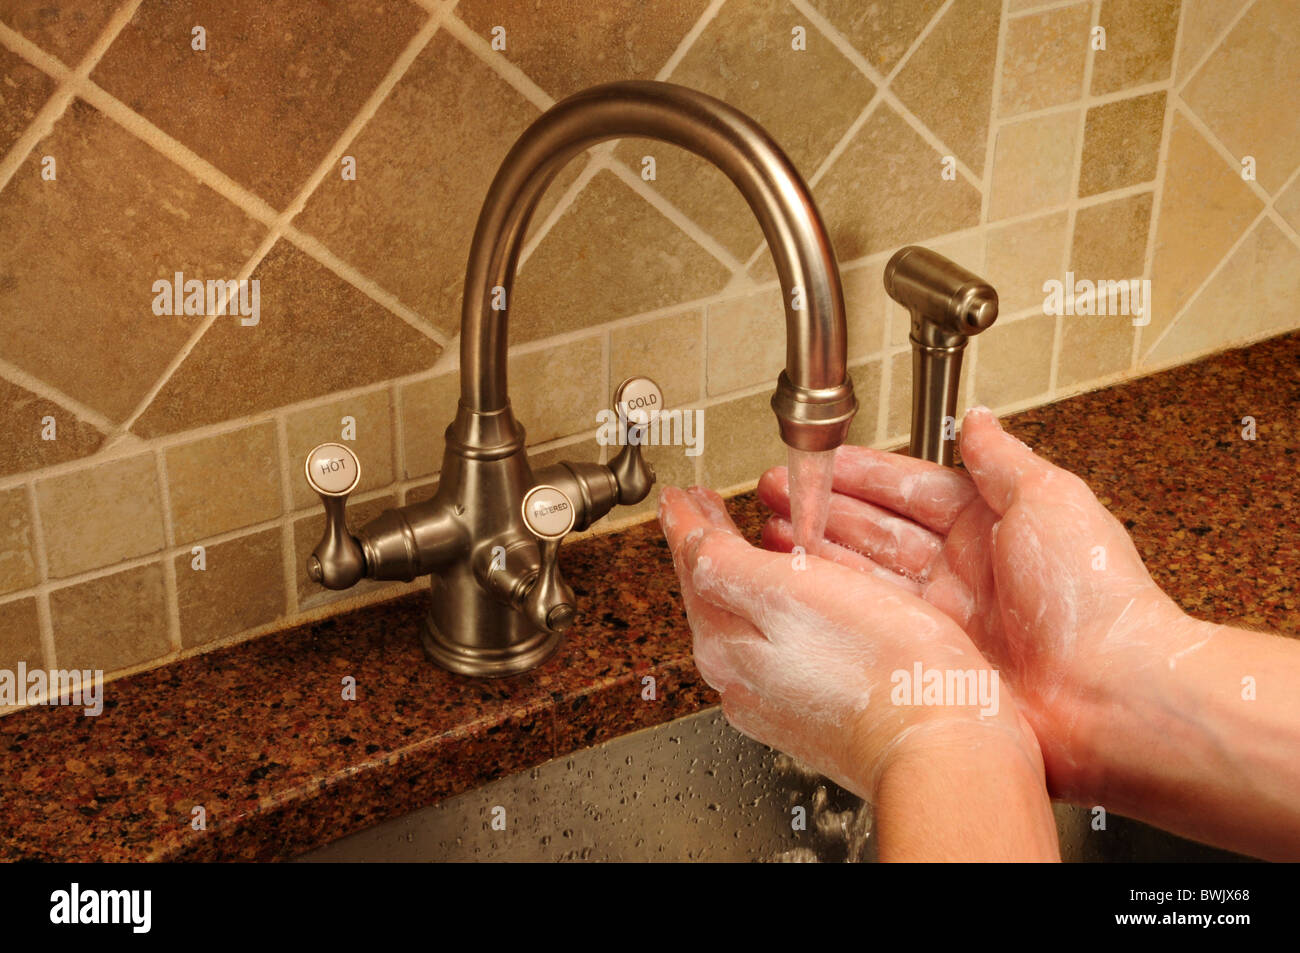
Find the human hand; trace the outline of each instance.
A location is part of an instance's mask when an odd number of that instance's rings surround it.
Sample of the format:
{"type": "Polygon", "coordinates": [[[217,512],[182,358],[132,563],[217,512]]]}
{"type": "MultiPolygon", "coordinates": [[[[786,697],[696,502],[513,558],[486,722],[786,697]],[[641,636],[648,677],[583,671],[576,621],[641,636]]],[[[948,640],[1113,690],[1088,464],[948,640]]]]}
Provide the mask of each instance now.
{"type": "Polygon", "coordinates": [[[978,705],[900,705],[891,700],[892,676],[899,670],[912,674],[918,662],[925,670],[990,672],[990,667],[967,635],[946,614],[895,584],[815,556],[807,556],[804,568],[791,557],[757,549],[745,541],[730,519],[720,498],[709,490],[666,487],[660,498],[660,519],[673,556],[693,637],[695,661],[704,679],[721,694],[724,714],[734,727],[753,738],[791,754],[869,801],[889,764],[928,751],[981,748],[1024,756],[1042,785],[1042,764],[1036,740],[1005,690],[995,711],[982,715],[978,705]]]}
{"type": "MultiPolygon", "coordinates": [[[[961,433],[962,458],[971,476],[924,461],[860,447],[842,447],[837,455],[827,541],[816,550],[824,557],[893,583],[920,596],[957,622],[1012,684],[1043,749],[1050,787],[1057,796],[1073,797],[1095,786],[1087,747],[1108,707],[1130,692],[1140,692],[1152,665],[1173,665],[1208,636],[1155,585],[1124,528],[1100,503],[1081,479],[1041,458],[1001,428],[987,408],[968,412],[961,433]]],[[[777,513],[763,530],[766,548],[790,551],[789,495],[784,467],[767,472],[759,483],[759,497],[777,513]]]]}

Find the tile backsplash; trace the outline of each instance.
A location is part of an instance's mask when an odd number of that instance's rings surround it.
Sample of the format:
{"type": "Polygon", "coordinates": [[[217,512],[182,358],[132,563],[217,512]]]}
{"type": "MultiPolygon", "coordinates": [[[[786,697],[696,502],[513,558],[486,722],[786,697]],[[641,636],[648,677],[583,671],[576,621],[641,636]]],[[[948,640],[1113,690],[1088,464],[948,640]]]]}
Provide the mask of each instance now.
{"type": "MultiPolygon", "coordinates": [[[[366,584],[344,595],[321,591],[302,569],[324,521],[300,470],[307,449],[326,440],[352,439],[364,475],[349,507],[353,524],[434,492],[444,429],[455,411],[460,288],[476,214],[499,162],[525,127],[558,99],[595,83],[632,78],[676,81],[730,101],[767,128],[811,184],[842,264],[853,378],[862,407],[850,439],[890,447],[906,439],[911,374],[906,317],[882,292],[883,262],[902,244],[921,242],[991,279],[1002,297],[999,323],[969,346],[961,402],[1017,410],[1300,326],[1300,18],[1293,0],[611,0],[580,2],[236,0],[0,0],[0,667],[103,669],[110,677],[390,595],[403,586],[366,584]],[[1047,313],[1045,281],[1150,279],[1150,308],[1141,318],[1047,313]],[[198,299],[174,314],[168,283],[184,279],[258,282],[229,315],[198,299]]],[[[641,372],[659,380],[670,405],[705,410],[703,454],[658,447],[650,455],[663,481],[740,488],[785,457],[767,401],[785,355],[781,293],[754,217],[723,175],[686,152],[645,139],[598,145],[559,174],[534,217],[511,307],[511,395],[537,461],[603,458],[594,420],[620,379],[641,372]]],[[[653,514],[653,500],[621,515],[634,520],[653,514]]]]}

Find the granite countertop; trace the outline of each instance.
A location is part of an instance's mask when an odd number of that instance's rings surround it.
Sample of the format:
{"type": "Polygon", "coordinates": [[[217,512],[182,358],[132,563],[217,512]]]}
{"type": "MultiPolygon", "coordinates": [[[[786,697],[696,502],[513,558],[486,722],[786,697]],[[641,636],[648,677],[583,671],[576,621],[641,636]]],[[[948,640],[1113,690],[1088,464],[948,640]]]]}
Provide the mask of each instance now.
{"type": "MultiPolygon", "coordinates": [[[[114,682],[105,688],[105,712],[88,719],[76,708],[34,708],[0,719],[0,860],[177,860],[282,859],[421,806],[584,747],[717,704],[695,670],[671,560],[656,523],[569,544],[562,559],[585,613],[555,657],[532,672],[501,681],[452,676],[423,660],[416,627],[427,596],[421,593],[257,639],[114,682]],[[343,700],[344,677],[356,678],[356,701],[343,700]],[[206,830],[192,829],[193,807],[204,807],[206,830]],[[643,676],[656,679],[656,698],[643,699],[643,676]]],[[[1208,619],[1300,635],[1300,602],[1295,589],[1300,541],[1300,334],[1292,334],[1183,367],[1015,415],[1005,425],[1043,455],[1081,475],[1129,529],[1156,579],[1189,612],[1208,619]],[[1256,419],[1257,439],[1242,439],[1242,417],[1256,419]]],[[[755,540],[764,515],[751,493],[732,502],[740,527],[755,540]]]]}

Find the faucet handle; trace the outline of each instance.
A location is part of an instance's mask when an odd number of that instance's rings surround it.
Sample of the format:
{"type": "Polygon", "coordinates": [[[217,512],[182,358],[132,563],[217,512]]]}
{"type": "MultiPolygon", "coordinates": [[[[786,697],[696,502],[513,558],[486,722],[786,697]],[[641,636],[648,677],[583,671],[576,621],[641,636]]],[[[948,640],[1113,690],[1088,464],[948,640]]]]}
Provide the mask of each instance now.
{"type": "Polygon", "coordinates": [[[575,508],[568,495],[555,486],[543,484],[534,487],[526,493],[522,505],[524,524],[538,539],[541,565],[535,582],[525,597],[524,610],[529,619],[538,627],[551,632],[562,632],[570,626],[576,616],[576,597],[572,589],[559,575],[558,554],[561,541],[574,528],[575,508]]]}
{"type": "Polygon", "coordinates": [[[618,486],[617,502],[624,505],[633,505],[646,498],[656,478],[654,470],[644,458],[641,448],[647,441],[651,424],[663,408],[663,395],[658,385],[648,377],[638,376],[625,379],[614,392],[613,401],[621,435],[626,435],[626,441],[620,451],[608,464],[618,486]]]}
{"type": "Polygon", "coordinates": [[[305,461],[305,472],[308,483],[320,496],[324,506],[326,523],[323,535],[307,562],[308,576],[328,589],[346,589],[357,583],[365,574],[366,568],[363,549],[347,528],[345,507],[347,498],[359,483],[360,467],[358,459],[350,449],[338,443],[324,443],[310,451],[305,461]]]}

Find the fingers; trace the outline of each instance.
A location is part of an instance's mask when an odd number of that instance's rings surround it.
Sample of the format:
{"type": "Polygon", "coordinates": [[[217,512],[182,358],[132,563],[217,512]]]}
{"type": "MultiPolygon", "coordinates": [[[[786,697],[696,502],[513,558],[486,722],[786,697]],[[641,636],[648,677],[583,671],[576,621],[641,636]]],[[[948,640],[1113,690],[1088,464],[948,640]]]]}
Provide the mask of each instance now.
{"type": "MultiPolygon", "coordinates": [[[[884,567],[869,557],[833,541],[824,540],[811,554],[865,574],[880,578],[913,593],[919,593],[922,587],[918,582],[884,567]]],[[[787,519],[775,515],[765,523],[762,534],[762,546],[770,552],[793,552],[793,524],[787,519]]]]}
{"type": "Polygon", "coordinates": [[[1030,448],[1003,430],[991,411],[985,407],[974,407],[967,412],[961,431],[961,449],[963,463],[972,476],[981,495],[1000,517],[1024,490],[1052,478],[1053,474],[1065,472],[1032,453],[1030,448]]]}
{"type": "MultiPolygon", "coordinates": [[[[942,537],[928,529],[871,503],[837,492],[831,495],[829,515],[825,531],[826,538],[842,547],[865,553],[878,565],[894,572],[914,577],[922,577],[943,545],[942,537]]],[[[790,512],[788,478],[784,468],[774,468],[763,475],[757,489],[761,500],[782,517],[789,518],[790,512]]],[[[818,550],[818,554],[842,562],[833,555],[818,550]]]]}
{"type": "Polygon", "coordinates": [[[959,471],[899,454],[846,444],[837,450],[833,486],[835,491],[891,510],[939,533],[946,533],[960,512],[977,493],[969,478],[959,471]]]}

